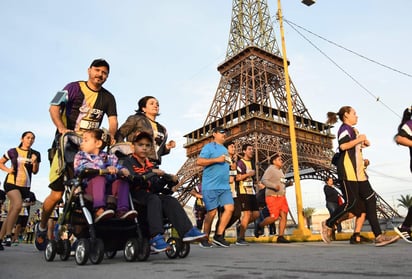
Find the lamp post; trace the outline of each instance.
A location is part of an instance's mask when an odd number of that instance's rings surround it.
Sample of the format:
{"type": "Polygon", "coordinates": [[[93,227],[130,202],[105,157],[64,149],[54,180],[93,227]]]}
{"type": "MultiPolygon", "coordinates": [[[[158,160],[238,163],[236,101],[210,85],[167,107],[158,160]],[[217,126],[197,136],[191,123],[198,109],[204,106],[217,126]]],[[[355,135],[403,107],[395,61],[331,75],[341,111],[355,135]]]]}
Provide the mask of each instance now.
{"type": "MultiPolygon", "coordinates": [[[[283,25],[283,18],[281,6],[281,2],[282,1],[278,0],[278,14],[282,46],[282,52],[284,68],[285,81],[287,97],[288,115],[290,135],[291,147],[292,160],[294,176],[295,188],[295,192],[297,209],[298,223],[298,228],[293,231],[293,235],[297,238],[303,238],[299,240],[304,240],[310,236],[311,236],[311,231],[304,226],[304,221],[302,199],[300,180],[296,138],[293,110],[291,96],[290,81],[289,77],[288,68],[285,39],[283,25]]],[[[304,0],[301,2],[311,2],[308,0],[304,0]]]]}

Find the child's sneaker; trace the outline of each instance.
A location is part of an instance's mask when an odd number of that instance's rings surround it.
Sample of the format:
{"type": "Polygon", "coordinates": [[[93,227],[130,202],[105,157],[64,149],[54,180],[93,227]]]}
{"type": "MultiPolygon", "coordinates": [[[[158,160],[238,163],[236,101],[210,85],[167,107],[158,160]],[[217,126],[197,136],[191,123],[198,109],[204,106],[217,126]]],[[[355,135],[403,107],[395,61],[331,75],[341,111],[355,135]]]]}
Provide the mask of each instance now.
{"type": "Polygon", "coordinates": [[[117,211],[116,216],[116,217],[121,219],[124,220],[134,220],[137,216],[138,214],[136,210],[131,210],[127,211],[117,211]]]}
{"type": "Polygon", "coordinates": [[[47,246],[47,228],[43,230],[40,229],[40,222],[37,222],[35,226],[35,239],[34,243],[36,248],[41,251],[45,250],[47,246]]]}
{"type": "Polygon", "coordinates": [[[151,250],[157,253],[172,249],[171,248],[171,246],[166,242],[161,234],[158,234],[150,240],[150,242],[151,250]]]}
{"type": "Polygon", "coordinates": [[[95,223],[96,223],[102,220],[106,220],[114,217],[115,214],[113,210],[109,209],[110,210],[106,210],[103,208],[98,208],[95,213],[95,223]]]}
{"type": "Polygon", "coordinates": [[[403,226],[398,226],[400,227],[395,227],[394,230],[399,236],[407,242],[410,243],[412,243],[411,231],[409,229],[405,229],[401,227],[403,226]]]}
{"type": "Polygon", "coordinates": [[[198,239],[203,238],[207,235],[199,231],[196,227],[192,227],[184,236],[182,240],[184,242],[188,242],[193,241],[198,239]]]}

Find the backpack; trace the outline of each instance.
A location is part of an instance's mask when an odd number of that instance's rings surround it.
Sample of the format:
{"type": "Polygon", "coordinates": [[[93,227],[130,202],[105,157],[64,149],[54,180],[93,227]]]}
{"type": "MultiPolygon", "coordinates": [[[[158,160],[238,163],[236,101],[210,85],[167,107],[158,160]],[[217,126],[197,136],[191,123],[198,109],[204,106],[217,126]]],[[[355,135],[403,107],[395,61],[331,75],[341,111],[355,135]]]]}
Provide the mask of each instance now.
{"type": "Polygon", "coordinates": [[[331,160],[331,164],[335,166],[337,166],[340,159],[342,155],[342,151],[341,153],[339,147],[333,156],[331,160]]]}

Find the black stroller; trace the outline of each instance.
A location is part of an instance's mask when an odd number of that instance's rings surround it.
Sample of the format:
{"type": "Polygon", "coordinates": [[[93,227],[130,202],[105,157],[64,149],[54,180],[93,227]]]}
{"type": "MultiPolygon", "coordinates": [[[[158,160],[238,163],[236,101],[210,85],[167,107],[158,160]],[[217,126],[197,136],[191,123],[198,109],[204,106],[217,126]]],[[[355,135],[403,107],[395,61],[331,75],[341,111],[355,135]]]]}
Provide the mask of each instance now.
{"type": "MultiPolygon", "coordinates": [[[[76,133],[67,133],[60,138],[59,149],[54,159],[59,161],[53,163],[58,166],[59,180],[61,178],[66,188],[64,196],[65,201],[63,212],[60,216],[56,225],[59,229],[54,240],[49,240],[45,249],[44,254],[46,261],[53,261],[56,255],[59,254],[62,261],[67,260],[70,256],[71,251],[74,250],[74,255],[76,263],[83,266],[90,259],[91,263],[98,264],[103,260],[105,254],[107,258],[113,258],[119,250],[123,250],[126,261],[144,261],[150,256],[150,248],[148,244],[148,240],[143,238],[138,222],[137,218],[132,221],[115,218],[95,223],[91,214],[92,202],[84,192],[86,185],[83,183],[84,179],[92,176],[106,174],[100,170],[86,169],[77,177],[73,177],[73,162],[74,156],[79,149],[81,139],[76,133]],[[67,228],[67,237],[62,238],[61,233],[63,228],[67,228]],[[70,240],[71,236],[75,236],[77,239],[72,247],[70,240]]],[[[108,207],[114,203],[113,199],[108,199],[108,207]]],[[[130,205],[133,210],[133,204],[130,197],[130,205]]]]}
{"type": "MultiPolygon", "coordinates": [[[[173,248],[165,251],[166,256],[171,259],[187,257],[190,252],[190,243],[182,241],[175,229],[168,218],[164,217],[163,222],[165,241],[173,248]]],[[[156,173],[151,172],[146,174],[131,176],[130,179],[134,179],[134,183],[141,184],[149,183],[152,185],[158,185],[159,189],[155,191],[160,195],[169,195],[173,194],[172,187],[177,185],[178,181],[173,181],[171,174],[165,174],[160,177],[156,173]]],[[[146,239],[148,239],[147,224],[147,220],[145,216],[147,216],[146,206],[139,204],[133,197],[133,190],[132,193],[132,202],[139,213],[138,218],[141,230],[146,239]]],[[[132,153],[131,144],[126,142],[124,143],[118,143],[111,148],[111,152],[115,154],[119,159],[119,163],[125,157],[132,153]]],[[[156,252],[152,253],[156,255],[156,252]]]]}

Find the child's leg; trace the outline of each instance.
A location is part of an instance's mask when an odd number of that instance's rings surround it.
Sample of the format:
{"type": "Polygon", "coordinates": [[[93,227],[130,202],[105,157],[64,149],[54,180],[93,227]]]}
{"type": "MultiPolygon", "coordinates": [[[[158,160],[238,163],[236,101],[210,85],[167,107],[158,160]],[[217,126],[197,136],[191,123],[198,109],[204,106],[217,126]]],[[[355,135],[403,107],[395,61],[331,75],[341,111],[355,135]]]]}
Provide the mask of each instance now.
{"type": "Polygon", "coordinates": [[[129,185],[126,181],[119,179],[118,179],[113,182],[112,187],[112,193],[116,198],[117,196],[117,210],[120,211],[128,211],[129,209],[129,185]]]}
{"type": "Polygon", "coordinates": [[[103,176],[97,176],[89,180],[88,185],[86,191],[86,193],[92,194],[93,200],[93,208],[98,208],[105,207],[106,205],[106,178],[103,176]]]}

